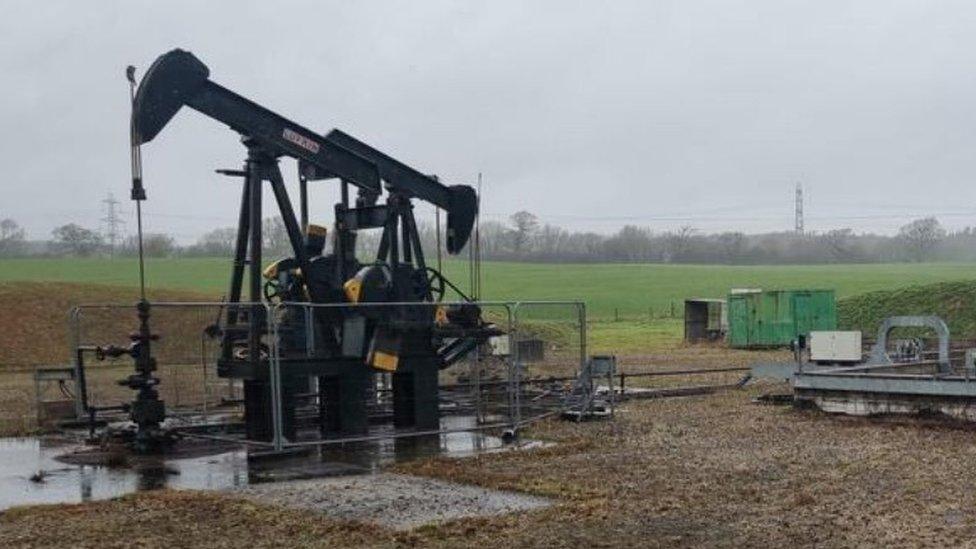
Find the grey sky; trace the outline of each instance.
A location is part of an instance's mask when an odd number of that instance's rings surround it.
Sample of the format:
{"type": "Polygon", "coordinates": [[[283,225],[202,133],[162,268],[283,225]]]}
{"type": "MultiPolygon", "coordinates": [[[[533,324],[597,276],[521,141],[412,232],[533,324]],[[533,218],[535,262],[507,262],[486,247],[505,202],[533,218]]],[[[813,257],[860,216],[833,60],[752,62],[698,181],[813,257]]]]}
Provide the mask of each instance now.
{"type": "MultiPolygon", "coordinates": [[[[935,214],[950,228],[976,224],[976,100],[976,4],[969,2],[691,2],[164,2],[6,2],[0,26],[0,70],[5,82],[0,109],[0,156],[5,161],[0,217],[13,217],[27,227],[32,238],[46,238],[53,226],[70,221],[97,227],[106,192],[128,199],[127,90],[122,71],[130,63],[144,70],[156,56],[174,47],[189,49],[210,66],[212,79],[306,126],[326,130],[337,126],[418,168],[455,183],[473,183],[479,170],[485,173],[485,214],[491,220],[524,208],[555,224],[608,232],[628,222],[663,229],[689,224],[704,230],[775,230],[791,228],[793,184],[802,180],[808,196],[807,227],[816,231],[843,226],[888,233],[914,215],[935,214]]],[[[235,134],[219,124],[187,109],[144,152],[148,227],[189,241],[211,227],[234,224],[239,182],[214,177],[213,168],[239,166],[244,154],[235,134]]],[[[316,217],[328,221],[335,189],[323,187],[314,194],[316,217]]],[[[293,179],[294,165],[286,163],[283,171],[293,179]]]]}

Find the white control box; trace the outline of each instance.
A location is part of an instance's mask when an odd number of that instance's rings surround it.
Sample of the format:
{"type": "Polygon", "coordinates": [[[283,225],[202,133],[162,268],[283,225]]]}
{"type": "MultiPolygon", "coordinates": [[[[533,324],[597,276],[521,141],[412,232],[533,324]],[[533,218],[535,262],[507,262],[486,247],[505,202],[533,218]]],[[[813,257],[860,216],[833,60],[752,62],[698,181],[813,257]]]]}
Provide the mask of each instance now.
{"type": "Polygon", "coordinates": [[[495,356],[510,356],[510,337],[507,335],[501,335],[499,336],[493,336],[489,338],[489,345],[491,350],[491,354],[495,356]]]}
{"type": "Polygon", "coordinates": [[[860,362],[862,358],[862,335],[860,331],[811,331],[808,342],[811,362],[860,362]]]}

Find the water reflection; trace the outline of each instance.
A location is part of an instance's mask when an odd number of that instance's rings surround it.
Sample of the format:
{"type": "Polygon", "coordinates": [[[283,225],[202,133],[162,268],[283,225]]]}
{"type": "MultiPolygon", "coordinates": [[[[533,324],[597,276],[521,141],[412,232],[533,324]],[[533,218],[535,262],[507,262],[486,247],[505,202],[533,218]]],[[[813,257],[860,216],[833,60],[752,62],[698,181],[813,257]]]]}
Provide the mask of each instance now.
{"type": "MultiPolygon", "coordinates": [[[[238,449],[205,456],[180,459],[132,458],[126,467],[68,465],[55,460],[57,456],[81,449],[80,445],[64,439],[50,438],[0,438],[0,510],[17,505],[52,503],[74,503],[114,497],[140,490],[151,490],[165,487],[181,489],[228,489],[258,482],[374,472],[395,462],[433,455],[462,456],[499,449],[504,446],[500,438],[477,432],[455,432],[422,437],[385,438],[376,440],[311,447],[291,458],[249,462],[247,452],[238,449]],[[30,478],[42,471],[43,481],[33,483],[30,478]]],[[[444,417],[441,426],[446,430],[474,427],[477,423],[473,417],[444,417]]]]}
{"type": "Polygon", "coordinates": [[[235,451],[203,457],[174,460],[126,468],[80,465],[69,465],[56,461],[56,456],[79,449],[78,445],[66,441],[41,438],[0,438],[0,510],[16,505],[52,503],[75,503],[114,497],[138,490],[154,489],[166,486],[173,488],[222,489],[245,485],[247,481],[247,460],[244,451],[235,451]],[[31,476],[41,476],[41,481],[33,482],[31,476]]]}

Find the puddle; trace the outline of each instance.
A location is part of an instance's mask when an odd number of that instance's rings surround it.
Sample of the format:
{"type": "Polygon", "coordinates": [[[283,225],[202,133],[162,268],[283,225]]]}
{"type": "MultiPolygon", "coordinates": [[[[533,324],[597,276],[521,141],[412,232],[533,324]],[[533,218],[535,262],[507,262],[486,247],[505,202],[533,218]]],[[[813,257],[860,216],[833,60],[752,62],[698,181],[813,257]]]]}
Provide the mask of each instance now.
{"type": "MultiPolygon", "coordinates": [[[[201,456],[177,458],[140,458],[134,467],[115,467],[67,464],[57,460],[57,456],[81,450],[86,447],[63,438],[0,438],[0,510],[19,505],[58,503],[74,503],[111,498],[137,491],[161,488],[227,490],[265,482],[377,472],[383,467],[393,463],[436,454],[459,457],[512,448],[497,437],[475,432],[457,432],[422,438],[388,438],[374,441],[328,445],[321,448],[310,447],[308,452],[288,458],[249,461],[246,450],[238,449],[201,456]],[[32,482],[31,477],[43,471],[43,482],[32,482]]],[[[446,417],[442,419],[443,429],[458,429],[474,426],[474,417],[446,417]]],[[[541,443],[522,442],[518,448],[535,447],[541,443]]]]}
{"type": "Polygon", "coordinates": [[[226,489],[246,485],[248,472],[246,454],[242,451],[235,451],[203,457],[165,461],[165,467],[143,467],[132,469],[71,465],[57,461],[55,457],[82,447],[63,440],[28,438],[0,438],[0,510],[17,505],[52,503],[74,503],[116,497],[130,492],[164,487],[206,489],[226,489]],[[31,482],[31,477],[43,470],[43,482],[31,482]]]}

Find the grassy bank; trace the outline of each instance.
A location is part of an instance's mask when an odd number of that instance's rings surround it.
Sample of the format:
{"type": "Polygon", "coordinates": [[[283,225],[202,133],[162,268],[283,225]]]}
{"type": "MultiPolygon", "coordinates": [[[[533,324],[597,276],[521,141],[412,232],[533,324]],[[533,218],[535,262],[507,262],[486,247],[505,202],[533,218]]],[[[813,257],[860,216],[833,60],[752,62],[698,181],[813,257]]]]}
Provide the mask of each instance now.
{"type": "Polygon", "coordinates": [[[935,315],[944,319],[949,326],[951,335],[955,338],[976,338],[976,281],[958,281],[924,285],[915,285],[897,289],[876,291],[854,296],[841,300],[838,305],[838,313],[841,326],[846,329],[857,329],[873,335],[884,318],[899,315],[935,315]]]}

